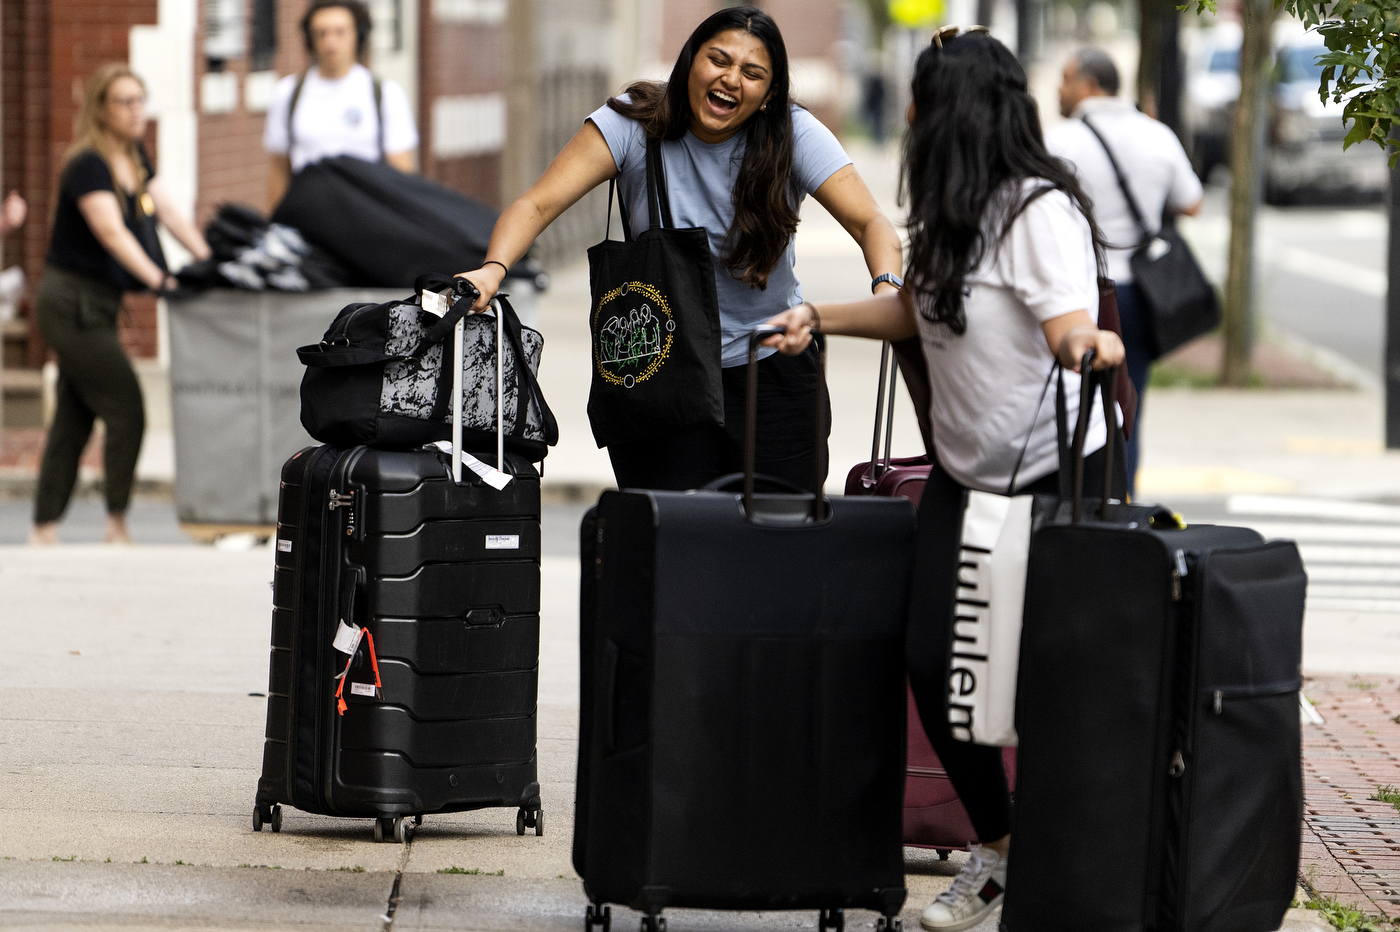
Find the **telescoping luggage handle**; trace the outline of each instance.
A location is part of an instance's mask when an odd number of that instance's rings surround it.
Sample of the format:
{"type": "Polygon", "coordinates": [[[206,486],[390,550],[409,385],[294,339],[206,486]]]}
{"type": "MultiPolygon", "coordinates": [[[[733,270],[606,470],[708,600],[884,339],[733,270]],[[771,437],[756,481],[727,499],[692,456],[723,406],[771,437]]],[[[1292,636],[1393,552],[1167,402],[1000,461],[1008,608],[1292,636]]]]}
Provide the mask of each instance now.
{"type": "MultiPolygon", "coordinates": [[[[451,410],[452,433],[451,442],[451,473],[454,483],[460,484],[462,480],[463,450],[462,445],[462,384],[464,360],[464,334],[466,313],[457,314],[452,330],[453,368],[451,410]]],[[[491,299],[489,306],[493,310],[496,327],[496,434],[497,446],[496,469],[505,479],[484,474],[483,479],[500,490],[510,480],[504,462],[504,387],[503,367],[504,315],[501,304],[502,295],[498,294],[491,299]]],[[[465,279],[433,275],[420,277],[418,284],[424,308],[441,317],[463,300],[474,302],[480,293],[465,279]]]]}
{"type": "Polygon", "coordinates": [[[861,481],[865,488],[873,488],[883,474],[889,470],[891,464],[894,414],[899,375],[898,362],[894,355],[890,341],[883,341],[882,348],[871,456],[869,466],[861,481]],[[884,432],[884,449],[883,462],[879,457],[882,428],[884,432]]]}
{"type": "MultiPolygon", "coordinates": [[[[1100,389],[1105,418],[1104,474],[1099,509],[1099,520],[1108,521],[1111,498],[1115,446],[1114,427],[1116,423],[1116,366],[1095,372],[1091,367],[1097,352],[1091,347],[1082,357],[1079,408],[1071,448],[1072,468],[1071,517],[1072,523],[1079,523],[1082,508],[1084,477],[1084,449],[1093,406],[1093,390],[1096,384],[1100,389]]],[[[1057,389],[1063,398],[1063,383],[1062,378],[1057,389]]],[[[1062,446],[1064,425],[1062,421],[1059,425],[1062,446]]],[[[1060,405],[1056,416],[1061,418],[1064,406],[1060,405]]]]}
{"type": "MultiPolygon", "coordinates": [[[[786,333],[786,328],[778,325],[764,325],[754,329],[750,334],[748,346],[743,498],[743,505],[746,516],[752,518],[754,514],[753,503],[756,481],[757,387],[757,353],[763,340],[786,333]]],[[[815,394],[814,417],[814,457],[815,465],[811,508],[809,513],[812,520],[820,520],[822,516],[822,488],[824,472],[823,454],[825,447],[823,431],[825,413],[822,403],[823,392],[819,389],[815,394]]],[[[824,336],[815,332],[812,336],[818,350],[818,371],[821,387],[825,386],[825,357],[824,336]]]]}

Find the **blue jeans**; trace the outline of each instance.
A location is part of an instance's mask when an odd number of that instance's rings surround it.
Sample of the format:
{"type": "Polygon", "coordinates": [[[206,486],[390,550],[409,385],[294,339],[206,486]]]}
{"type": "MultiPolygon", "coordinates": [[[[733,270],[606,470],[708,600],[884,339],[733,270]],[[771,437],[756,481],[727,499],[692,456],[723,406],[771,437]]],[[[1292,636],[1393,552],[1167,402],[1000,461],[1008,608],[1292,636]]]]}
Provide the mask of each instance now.
{"type": "Polygon", "coordinates": [[[1136,497],[1136,477],[1139,464],[1140,439],[1143,426],[1146,387],[1154,354],[1148,311],[1134,283],[1117,284],[1116,291],[1126,353],[1126,362],[1129,376],[1137,392],[1138,404],[1132,436],[1126,441],[1126,463],[1129,494],[1136,497]]]}

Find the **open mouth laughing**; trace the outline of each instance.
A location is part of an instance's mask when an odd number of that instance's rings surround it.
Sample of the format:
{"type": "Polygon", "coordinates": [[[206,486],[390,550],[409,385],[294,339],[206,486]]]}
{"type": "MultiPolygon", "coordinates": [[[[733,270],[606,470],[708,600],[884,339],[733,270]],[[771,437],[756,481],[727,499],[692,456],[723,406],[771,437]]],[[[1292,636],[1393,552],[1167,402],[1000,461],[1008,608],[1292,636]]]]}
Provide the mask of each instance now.
{"type": "Polygon", "coordinates": [[[739,102],[736,97],[720,90],[711,90],[707,96],[707,101],[710,107],[717,115],[724,116],[730,115],[738,108],[739,102]]]}

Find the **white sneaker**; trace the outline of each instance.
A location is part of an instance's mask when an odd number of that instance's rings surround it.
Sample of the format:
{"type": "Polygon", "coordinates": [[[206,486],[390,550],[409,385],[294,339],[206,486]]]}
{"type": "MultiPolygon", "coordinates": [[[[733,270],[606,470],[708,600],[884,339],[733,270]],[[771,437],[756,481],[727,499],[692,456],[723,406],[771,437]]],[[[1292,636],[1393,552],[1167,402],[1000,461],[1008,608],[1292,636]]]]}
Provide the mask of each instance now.
{"type": "Polygon", "coordinates": [[[960,932],[980,924],[1003,900],[1006,878],[1006,862],[993,850],[974,845],[966,862],[949,889],[939,894],[923,912],[920,921],[923,928],[932,932],[960,932]]]}

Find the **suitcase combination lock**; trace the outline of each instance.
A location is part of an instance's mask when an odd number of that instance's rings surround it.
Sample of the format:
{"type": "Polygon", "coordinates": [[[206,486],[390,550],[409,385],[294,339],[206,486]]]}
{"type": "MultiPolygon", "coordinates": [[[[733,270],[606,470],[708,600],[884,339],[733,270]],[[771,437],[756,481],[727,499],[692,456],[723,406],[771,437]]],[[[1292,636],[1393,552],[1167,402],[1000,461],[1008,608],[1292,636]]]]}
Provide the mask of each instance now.
{"type": "Polygon", "coordinates": [[[333,512],[342,507],[350,509],[345,533],[347,537],[353,536],[355,532],[355,519],[354,508],[355,492],[342,493],[332,490],[329,494],[328,510],[333,512]]]}

